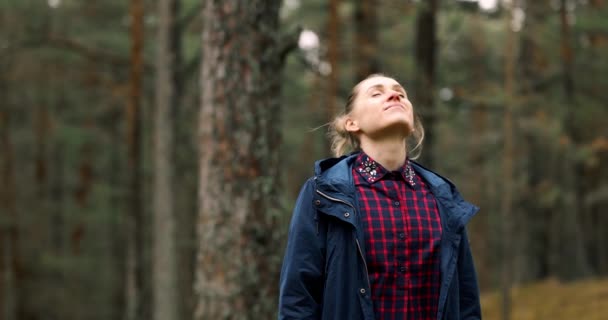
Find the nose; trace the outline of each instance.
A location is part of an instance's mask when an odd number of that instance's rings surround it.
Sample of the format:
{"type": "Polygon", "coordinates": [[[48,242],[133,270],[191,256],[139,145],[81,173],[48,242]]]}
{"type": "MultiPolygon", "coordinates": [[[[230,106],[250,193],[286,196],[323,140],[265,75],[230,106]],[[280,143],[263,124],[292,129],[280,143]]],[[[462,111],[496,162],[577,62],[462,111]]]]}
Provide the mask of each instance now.
{"type": "Polygon", "coordinates": [[[400,100],[400,93],[396,91],[391,91],[391,92],[388,98],[390,100],[400,100]]]}

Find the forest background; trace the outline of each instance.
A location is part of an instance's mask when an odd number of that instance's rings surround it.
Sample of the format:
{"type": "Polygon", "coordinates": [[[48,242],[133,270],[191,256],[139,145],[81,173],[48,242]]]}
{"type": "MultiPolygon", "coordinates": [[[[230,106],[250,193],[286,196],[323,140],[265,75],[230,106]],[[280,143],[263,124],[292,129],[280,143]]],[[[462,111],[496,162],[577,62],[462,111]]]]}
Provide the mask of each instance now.
{"type": "Polygon", "coordinates": [[[313,174],[313,161],[329,156],[325,124],[342,109],[351,87],[369,73],[382,72],[401,81],[428,131],[421,162],[453,180],[466,199],[482,208],[468,226],[482,292],[484,313],[487,319],[599,319],[608,312],[608,213],[608,93],[608,4],[602,0],[421,1],[357,0],[226,0],[115,0],[93,1],[61,0],[1,0],[0,13],[0,319],[163,319],[272,319],[276,315],[278,276],[293,204],[302,183],[313,174]]]}

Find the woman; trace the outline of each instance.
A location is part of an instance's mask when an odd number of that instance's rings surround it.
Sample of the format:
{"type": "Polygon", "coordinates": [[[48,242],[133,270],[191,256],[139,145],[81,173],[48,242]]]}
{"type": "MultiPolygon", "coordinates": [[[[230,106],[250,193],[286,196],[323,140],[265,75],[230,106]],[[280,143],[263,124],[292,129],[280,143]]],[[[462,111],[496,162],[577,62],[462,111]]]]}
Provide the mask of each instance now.
{"type": "Polygon", "coordinates": [[[294,209],[280,280],[279,319],[364,319],[368,320],[407,319],[425,320],[436,319],[481,319],[477,280],[464,224],[479,210],[464,200],[449,181],[412,161],[412,152],[420,147],[424,134],[404,88],[394,79],[374,73],[354,87],[343,114],[336,117],[330,128],[333,150],[337,158],[318,161],[315,166],[315,176],[304,184],[294,209]],[[344,156],[349,148],[355,152],[344,156]]]}

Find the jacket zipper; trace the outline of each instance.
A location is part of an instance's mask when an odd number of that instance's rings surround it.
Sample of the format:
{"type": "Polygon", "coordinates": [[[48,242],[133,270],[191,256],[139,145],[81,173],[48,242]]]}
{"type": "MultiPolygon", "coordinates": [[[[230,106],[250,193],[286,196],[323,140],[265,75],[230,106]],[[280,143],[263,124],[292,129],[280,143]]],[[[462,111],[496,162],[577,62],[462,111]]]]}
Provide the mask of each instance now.
{"type": "Polygon", "coordinates": [[[366,278],[368,285],[368,289],[371,290],[371,286],[369,278],[369,274],[365,258],[363,255],[360,245],[359,240],[356,238],[355,237],[356,244],[360,255],[364,264],[364,265],[366,272],[366,278]]]}
{"type": "Polygon", "coordinates": [[[350,203],[340,199],[331,197],[322,192],[317,189],[316,192],[323,196],[324,197],[330,200],[343,203],[353,208],[354,211],[355,209],[355,207],[351,204],[350,203]]]}
{"type": "MultiPolygon", "coordinates": [[[[368,268],[366,262],[366,261],[361,248],[360,243],[357,237],[355,237],[355,241],[357,246],[358,252],[364,264],[364,266],[366,273],[366,278],[368,286],[368,289],[371,289],[371,284],[370,284],[368,268]]],[[[354,211],[356,210],[354,206],[350,203],[340,199],[331,197],[325,194],[317,189],[316,192],[322,196],[330,200],[337,202],[343,203],[351,207],[354,211]]]]}

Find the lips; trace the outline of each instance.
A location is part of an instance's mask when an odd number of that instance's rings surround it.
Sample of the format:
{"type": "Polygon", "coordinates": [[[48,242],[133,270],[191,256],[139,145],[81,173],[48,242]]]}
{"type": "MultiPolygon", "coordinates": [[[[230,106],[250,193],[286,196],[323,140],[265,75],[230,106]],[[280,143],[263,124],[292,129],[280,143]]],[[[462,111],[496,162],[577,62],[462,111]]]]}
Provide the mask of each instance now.
{"type": "Polygon", "coordinates": [[[405,109],[405,107],[401,104],[391,104],[383,108],[384,112],[385,111],[396,107],[397,108],[405,109]]]}

